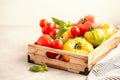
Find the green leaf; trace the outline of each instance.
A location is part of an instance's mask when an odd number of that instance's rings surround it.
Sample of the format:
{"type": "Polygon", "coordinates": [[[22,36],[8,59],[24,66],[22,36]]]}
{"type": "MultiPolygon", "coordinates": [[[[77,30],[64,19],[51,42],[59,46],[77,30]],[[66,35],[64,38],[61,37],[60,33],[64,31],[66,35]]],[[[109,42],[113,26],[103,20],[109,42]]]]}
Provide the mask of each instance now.
{"type": "Polygon", "coordinates": [[[94,70],[95,72],[99,72],[100,70],[100,68],[95,68],[94,70]]]}
{"type": "Polygon", "coordinates": [[[63,43],[63,44],[69,39],[65,38],[60,38],[60,39],[63,43]]]}
{"type": "Polygon", "coordinates": [[[55,38],[58,39],[65,33],[63,32],[65,32],[69,29],[63,28],[62,29],[61,28],[57,34],[56,34],[55,38]]]}
{"type": "Polygon", "coordinates": [[[47,65],[34,65],[30,67],[29,70],[33,72],[36,72],[43,71],[41,72],[48,71],[48,69],[47,65]]]}
{"type": "Polygon", "coordinates": [[[67,22],[66,27],[69,27],[77,25],[76,23],[71,23],[69,20],[68,23],[67,22]]]}
{"type": "Polygon", "coordinates": [[[44,70],[47,71],[48,71],[48,69],[47,65],[43,64],[45,65],[41,65],[44,70]]]}
{"type": "Polygon", "coordinates": [[[60,20],[56,18],[52,17],[52,21],[60,26],[60,29],[65,27],[67,25],[66,22],[65,22],[62,20],[60,20]]]}

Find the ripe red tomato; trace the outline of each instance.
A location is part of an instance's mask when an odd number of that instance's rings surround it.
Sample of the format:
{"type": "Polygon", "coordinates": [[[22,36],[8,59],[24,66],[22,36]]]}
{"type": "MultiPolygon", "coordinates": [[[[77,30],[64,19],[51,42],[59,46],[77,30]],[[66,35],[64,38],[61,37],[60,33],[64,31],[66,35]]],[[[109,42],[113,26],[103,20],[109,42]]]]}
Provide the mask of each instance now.
{"type": "Polygon", "coordinates": [[[59,25],[58,25],[55,23],[53,23],[53,28],[56,29],[60,29],[59,25]]]}
{"type": "Polygon", "coordinates": [[[92,27],[92,22],[88,21],[83,22],[85,23],[78,22],[78,24],[77,25],[80,31],[80,36],[83,36],[85,33],[86,32],[92,27]]]}
{"type": "Polygon", "coordinates": [[[46,28],[44,26],[42,29],[42,33],[44,34],[48,34],[46,28]]]}
{"type": "Polygon", "coordinates": [[[94,23],[94,18],[96,18],[92,15],[88,15],[84,17],[86,20],[91,22],[94,23]]]}
{"type": "Polygon", "coordinates": [[[39,38],[36,43],[38,45],[50,47],[52,47],[52,45],[53,39],[49,36],[51,35],[44,34],[40,37],[39,38]]]}
{"type": "Polygon", "coordinates": [[[53,48],[60,49],[62,49],[63,45],[63,42],[61,40],[57,39],[55,39],[52,44],[53,48]]]}
{"type": "Polygon", "coordinates": [[[87,29],[90,30],[88,29],[92,27],[92,22],[88,21],[87,21],[83,24],[87,27],[85,28],[89,28],[87,29]]]}
{"type": "Polygon", "coordinates": [[[45,27],[45,23],[46,24],[49,22],[45,19],[41,19],[39,23],[39,25],[41,28],[45,27]]]}
{"type": "Polygon", "coordinates": [[[50,35],[53,37],[55,37],[59,30],[60,29],[53,29],[50,35]]]}
{"type": "Polygon", "coordinates": [[[45,34],[50,34],[52,31],[54,27],[51,23],[46,23],[45,27],[42,28],[42,33],[45,34]]]}
{"type": "Polygon", "coordinates": [[[80,36],[84,36],[85,32],[86,32],[90,29],[88,27],[81,23],[80,24],[79,22],[78,27],[80,31],[80,36]]]}
{"type": "Polygon", "coordinates": [[[49,58],[55,59],[58,54],[50,52],[46,52],[46,56],[49,58]]]}
{"type": "Polygon", "coordinates": [[[78,26],[73,26],[71,29],[71,34],[74,36],[79,36],[80,34],[80,28],[79,30],[78,26]]]}

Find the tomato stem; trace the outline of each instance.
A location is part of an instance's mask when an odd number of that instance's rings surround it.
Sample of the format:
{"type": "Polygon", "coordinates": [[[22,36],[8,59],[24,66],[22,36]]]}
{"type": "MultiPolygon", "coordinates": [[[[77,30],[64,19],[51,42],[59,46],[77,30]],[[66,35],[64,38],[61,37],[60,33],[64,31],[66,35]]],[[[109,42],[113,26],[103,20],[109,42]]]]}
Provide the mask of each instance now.
{"type": "Polygon", "coordinates": [[[91,27],[90,26],[89,31],[92,31],[96,28],[91,27]]]}
{"type": "Polygon", "coordinates": [[[83,24],[87,21],[85,18],[82,18],[81,21],[82,25],[83,24]]]}
{"type": "Polygon", "coordinates": [[[83,43],[79,42],[75,44],[74,48],[77,49],[81,49],[82,48],[82,44],[83,43]]]}

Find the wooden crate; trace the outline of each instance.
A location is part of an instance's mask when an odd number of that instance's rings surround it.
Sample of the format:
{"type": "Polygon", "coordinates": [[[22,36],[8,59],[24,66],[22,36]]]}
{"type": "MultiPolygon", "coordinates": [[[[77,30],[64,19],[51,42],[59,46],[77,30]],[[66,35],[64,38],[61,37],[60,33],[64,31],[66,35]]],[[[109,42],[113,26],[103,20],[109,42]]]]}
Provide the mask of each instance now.
{"type": "Polygon", "coordinates": [[[120,44],[120,33],[119,31],[114,34],[114,35],[104,42],[89,54],[88,56],[84,56],[79,54],[75,54],[75,53],[62,50],[55,49],[47,47],[37,45],[33,44],[28,44],[28,62],[31,62],[37,64],[45,64],[51,67],[60,69],[72,72],[83,74],[87,75],[94,65],[95,64],[104,57],[108,54],[108,52],[115,48],[118,44],[119,42],[120,44]],[[64,54],[65,55],[69,56],[70,60],[69,62],[66,62],[56,58],[57,59],[52,59],[47,57],[46,54],[46,52],[51,52],[56,53],[60,55],[64,54]]]}

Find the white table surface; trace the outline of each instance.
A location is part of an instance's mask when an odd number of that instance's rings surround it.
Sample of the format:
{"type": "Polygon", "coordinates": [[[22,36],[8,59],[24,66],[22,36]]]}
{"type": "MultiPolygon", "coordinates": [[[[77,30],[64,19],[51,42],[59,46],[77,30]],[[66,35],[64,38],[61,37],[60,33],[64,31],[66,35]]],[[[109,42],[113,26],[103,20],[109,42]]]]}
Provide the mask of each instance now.
{"type": "Polygon", "coordinates": [[[0,80],[86,80],[87,76],[82,75],[65,71],[60,70],[52,68],[49,67],[49,71],[45,72],[41,72],[35,73],[31,72],[28,70],[30,66],[34,65],[32,64],[27,62],[27,44],[34,41],[38,39],[38,38],[41,34],[40,32],[40,28],[37,27],[39,26],[2,26],[1,24],[0,29],[0,80]]]}

